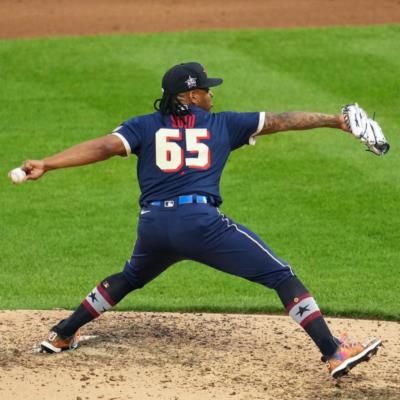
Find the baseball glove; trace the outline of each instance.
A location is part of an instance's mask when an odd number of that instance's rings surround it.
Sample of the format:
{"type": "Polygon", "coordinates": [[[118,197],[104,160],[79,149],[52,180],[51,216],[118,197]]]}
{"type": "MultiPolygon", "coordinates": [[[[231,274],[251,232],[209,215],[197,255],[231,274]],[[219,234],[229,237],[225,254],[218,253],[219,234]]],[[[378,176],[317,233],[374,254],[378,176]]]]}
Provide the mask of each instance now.
{"type": "Polygon", "coordinates": [[[341,111],[343,115],[346,125],[353,135],[366,145],[370,151],[377,155],[384,155],[389,151],[390,147],[389,143],[386,140],[381,128],[377,122],[367,116],[366,112],[355,103],[353,104],[349,104],[344,106],[341,111]]]}

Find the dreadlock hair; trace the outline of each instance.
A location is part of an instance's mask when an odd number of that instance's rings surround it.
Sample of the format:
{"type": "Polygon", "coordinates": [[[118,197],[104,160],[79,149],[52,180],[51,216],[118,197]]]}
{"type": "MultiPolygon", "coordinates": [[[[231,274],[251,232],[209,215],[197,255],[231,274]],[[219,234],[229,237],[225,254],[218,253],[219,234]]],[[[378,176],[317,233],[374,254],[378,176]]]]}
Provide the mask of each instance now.
{"type": "Polygon", "coordinates": [[[163,93],[162,98],[155,100],[153,106],[155,110],[159,111],[162,115],[171,114],[175,117],[182,118],[183,116],[191,114],[191,112],[188,106],[180,102],[179,98],[179,94],[169,94],[163,93]]]}

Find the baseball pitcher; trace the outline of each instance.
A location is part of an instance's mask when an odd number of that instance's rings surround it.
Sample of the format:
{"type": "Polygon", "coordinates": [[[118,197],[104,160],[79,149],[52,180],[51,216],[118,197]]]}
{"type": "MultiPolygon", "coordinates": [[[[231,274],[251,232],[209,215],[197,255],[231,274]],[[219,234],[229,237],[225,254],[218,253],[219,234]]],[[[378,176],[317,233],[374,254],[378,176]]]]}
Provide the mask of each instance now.
{"type": "MultiPolygon", "coordinates": [[[[135,117],[120,124],[111,134],[81,143],[58,154],[39,160],[26,160],[21,167],[24,179],[37,180],[50,170],[80,166],[105,160],[113,156],[129,156],[133,154],[138,158],[137,175],[141,191],[137,238],[132,255],[120,272],[104,279],[90,292],[71,316],[51,328],[48,338],[41,343],[42,350],[51,354],[78,347],[80,328],[114,306],[129,293],[144,286],[176,262],[186,259],[197,261],[221,271],[258,283],[275,290],[287,312],[307,333],[319,349],[332,377],[337,378],[347,373],[350,369],[374,355],[382,341],[374,338],[366,343],[353,342],[346,336],[338,338],[331,333],[313,296],[298,278],[290,264],[275,254],[261,238],[244,226],[234,221],[219,210],[222,201],[219,184],[223,169],[231,152],[245,145],[253,144],[264,135],[286,131],[297,131],[323,127],[341,129],[354,135],[375,155],[384,155],[390,148],[378,123],[372,119],[356,104],[345,105],[337,116],[312,112],[287,112],[283,113],[261,112],[211,112],[213,99],[211,88],[222,84],[222,79],[208,77],[202,65],[196,61],[172,66],[162,78],[162,97],[154,103],[155,112],[135,117]]],[[[21,179],[21,170],[10,174],[11,179],[21,179]]]]}

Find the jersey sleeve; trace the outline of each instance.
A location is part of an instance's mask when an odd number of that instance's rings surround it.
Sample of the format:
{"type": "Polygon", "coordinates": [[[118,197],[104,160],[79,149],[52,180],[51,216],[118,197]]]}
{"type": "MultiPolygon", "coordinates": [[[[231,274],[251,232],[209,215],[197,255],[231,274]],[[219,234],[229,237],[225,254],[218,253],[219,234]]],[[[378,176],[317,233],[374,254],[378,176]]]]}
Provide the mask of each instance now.
{"type": "Polygon", "coordinates": [[[142,141],[142,138],[140,126],[140,122],[139,118],[134,118],[124,122],[113,131],[112,134],[120,138],[125,148],[127,156],[133,153],[137,154],[139,148],[142,141]]]}
{"type": "Polygon", "coordinates": [[[231,147],[232,151],[246,144],[255,145],[255,136],[260,132],[264,125],[265,117],[265,112],[226,112],[225,115],[231,147]]]}

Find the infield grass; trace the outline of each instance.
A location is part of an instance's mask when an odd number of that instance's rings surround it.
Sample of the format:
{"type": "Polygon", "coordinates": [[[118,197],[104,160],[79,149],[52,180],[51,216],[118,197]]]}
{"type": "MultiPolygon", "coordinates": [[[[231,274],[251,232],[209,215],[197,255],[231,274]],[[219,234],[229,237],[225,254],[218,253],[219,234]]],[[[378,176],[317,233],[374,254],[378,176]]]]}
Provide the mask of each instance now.
{"type": "MultiPolygon", "coordinates": [[[[362,145],[344,133],[328,129],[302,133],[286,133],[259,138],[256,146],[243,148],[233,153],[222,179],[223,211],[256,232],[283,258],[289,261],[297,273],[314,294],[324,312],[331,315],[400,319],[398,293],[400,283],[399,228],[400,162],[399,151],[399,113],[400,25],[378,27],[236,31],[119,36],[109,36],[0,41],[0,308],[73,308],[100,279],[120,270],[130,254],[136,235],[137,199],[139,194],[135,174],[136,158],[122,159],[116,158],[100,164],[50,173],[40,181],[14,187],[7,181],[6,173],[27,158],[41,158],[81,141],[108,133],[122,121],[134,115],[151,112],[153,100],[160,96],[160,78],[166,69],[177,62],[198,60],[205,64],[210,76],[223,76],[224,84],[215,90],[215,110],[270,111],[306,110],[334,113],[344,104],[356,101],[376,116],[392,145],[390,153],[382,159],[365,152],[362,145]]],[[[192,262],[181,262],[142,289],[124,299],[118,309],[258,312],[283,312],[274,292],[192,262]]]]}

